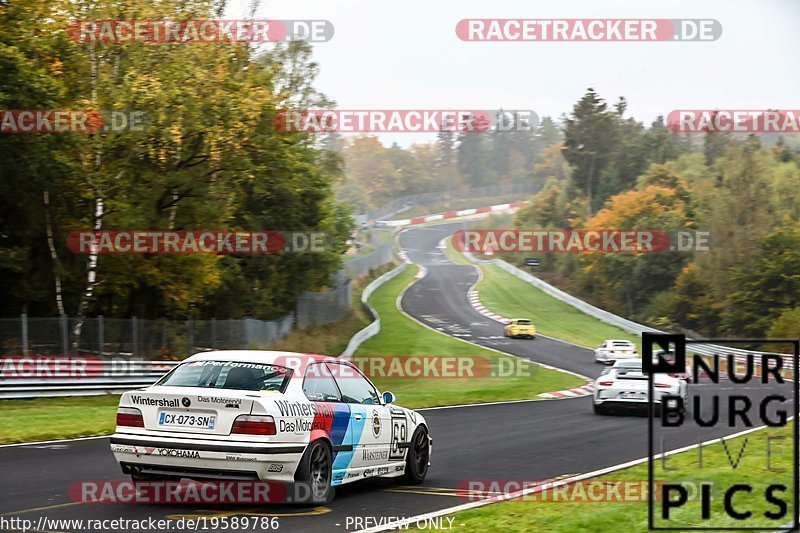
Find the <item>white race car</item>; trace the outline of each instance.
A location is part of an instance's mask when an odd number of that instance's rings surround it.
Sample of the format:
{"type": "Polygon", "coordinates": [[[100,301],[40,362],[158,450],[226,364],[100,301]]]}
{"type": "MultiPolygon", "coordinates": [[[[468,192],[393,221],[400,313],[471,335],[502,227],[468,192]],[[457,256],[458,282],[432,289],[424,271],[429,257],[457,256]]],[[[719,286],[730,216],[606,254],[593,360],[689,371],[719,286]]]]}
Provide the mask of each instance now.
{"type": "Polygon", "coordinates": [[[607,340],[594,350],[595,354],[595,361],[600,363],[611,364],[618,360],[629,359],[636,359],[638,355],[636,347],[632,342],[625,340],[607,340]]]}
{"type": "Polygon", "coordinates": [[[305,483],[314,502],[327,502],[333,497],[333,486],[369,477],[399,477],[405,483],[420,483],[426,478],[432,444],[424,418],[414,411],[393,405],[394,395],[388,391],[381,394],[353,363],[332,357],[269,351],[212,351],[191,356],[150,387],[124,393],[118,406],[116,431],[111,440],[111,449],[122,470],[136,481],[194,479],[271,481],[288,484],[305,483]]]}
{"type": "MultiPolygon", "coordinates": [[[[593,409],[596,414],[604,414],[613,408],[645,408],[648,404],[648,376],[642,372],[642,360],[617,361],[611,368],[604,370],[600,376],[596,379],[593,400],[593,409]]],[[[676,378],[667,374],[656,374],[654,378],[654,402],[656,406],[656,411],[659,412],[662,400],[665,395],[670,395],[682,398],[684,407],[688,404],[688,386],[685,380],[676,378]]]]}

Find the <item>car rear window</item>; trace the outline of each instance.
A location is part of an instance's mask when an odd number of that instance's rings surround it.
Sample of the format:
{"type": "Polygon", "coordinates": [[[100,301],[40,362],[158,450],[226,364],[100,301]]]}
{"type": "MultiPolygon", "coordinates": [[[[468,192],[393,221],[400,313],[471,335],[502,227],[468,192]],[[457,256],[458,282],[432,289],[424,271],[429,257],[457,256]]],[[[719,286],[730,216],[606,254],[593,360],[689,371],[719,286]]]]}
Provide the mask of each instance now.
{"type": "Polygon", "coordinates": [[[614,342],[613,344],[614,346],[625,347],[631,347],[632,345],[632,343],[626,342],[614,342]]]}
{"type": "Polygon", "coordinates": [[[290,371],[284,367],[258,363],[223,361],[190,361],[180,365],[157,382],[156,385],[186,387],[199,387],[238,390],[247,390],[254,391],[269,390],[283,392],[288,381],[290,371]]]}
{"type": "Polygon", "coordinates": [[[524,319],[522,320],[518,320],[517,323],[519,325],[531,325],[531,321],[529,320],[524,319]]]}

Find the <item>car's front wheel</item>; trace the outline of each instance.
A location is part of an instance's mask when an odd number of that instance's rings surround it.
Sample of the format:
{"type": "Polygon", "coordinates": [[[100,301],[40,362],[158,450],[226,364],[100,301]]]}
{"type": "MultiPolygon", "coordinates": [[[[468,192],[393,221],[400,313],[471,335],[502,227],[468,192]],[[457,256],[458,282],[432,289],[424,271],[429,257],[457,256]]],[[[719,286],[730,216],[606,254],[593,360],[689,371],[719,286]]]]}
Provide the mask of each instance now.
{"type": "Polygon", "coordinates": [[[405,472],[401,479],[405,482],[411,484],[419,484],[423,482],[427,474],[429,463],[430,452],[428,432],[424,426],[420,426],[415,430],[410,443],[410,447],[407,454],[405,472]]]}
{"type": "Polygon", "coordinates": [[[301,503],[329,503],[333,498],[335,489],[331,486],[332,472],[332,461],[330,449],[323,441],[317,440],[309,445],[299,464],[295,478],[301,485],[302,491],[297,490],[298,498],[301,503]]]}

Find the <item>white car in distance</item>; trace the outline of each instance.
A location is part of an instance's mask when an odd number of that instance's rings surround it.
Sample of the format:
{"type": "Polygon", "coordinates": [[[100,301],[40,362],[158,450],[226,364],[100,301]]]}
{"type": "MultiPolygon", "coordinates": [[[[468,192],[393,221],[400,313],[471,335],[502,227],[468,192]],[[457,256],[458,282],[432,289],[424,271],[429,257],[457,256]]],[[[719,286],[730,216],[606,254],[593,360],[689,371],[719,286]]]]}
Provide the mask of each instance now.
{"type": "Polygon", "coordinates": [[[607,340],[594,350],[596,362],[607,364],[613,364],[616,360],[630,359],[634,359],[638,358],[638,353],[636,347],[631,341],[623,340],[607,340]]]}
{"type": "MultiPolygon", "coordinates": [[[[648,375],[643,372],[641,360],[618,361],[610,369],[605,369],[595,381],[595,389],[593,397],[593,409],[596,414],[605,414],[614,408],[645,408],[648,404],[648,375]]],[[[654,376],[654,401],[658,414],[664,396],[669,395],[682,398],[684,407],[688,404],[688,385],[686,381],[669,375],[659,373],[654,376]]]]}

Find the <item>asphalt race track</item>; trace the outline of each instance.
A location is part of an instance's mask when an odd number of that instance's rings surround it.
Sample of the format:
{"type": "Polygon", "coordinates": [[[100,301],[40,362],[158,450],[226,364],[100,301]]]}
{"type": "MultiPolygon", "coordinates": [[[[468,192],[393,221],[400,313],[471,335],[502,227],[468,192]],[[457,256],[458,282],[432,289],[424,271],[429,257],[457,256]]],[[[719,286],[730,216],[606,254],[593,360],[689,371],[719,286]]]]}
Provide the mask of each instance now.
{"type": "MultiPolygon", "coordinates": [[[[408,517],[465,503],[455,495],[455,489],[467,480],[546,480],[559,476],[588,472],[647,456],[647,418],[631,416],[597,416],[592,413],[590,397],[581,398],[424,410],[434,442],[431,468],[424,486],[401,487],[388,480],[372,480],[338,488],[336,499],[326,506],[203,507],[129,504],[85,504],[72,501],[68,492],[70,486],[81,481],[128,480],[119,470],[109,450],[107,438],[51,444],[0,448],[0,468],[5,482],[0,486],[0,517],[17,517],[37,521],[41,515],[48,518],[137,519],[190,516],[279,516],[280,531],[354,531],[353,517],[408,517]]],[[[437,244],[459,227],[458,223],[409,229],[401,234],[400,241],[411,261],[427,268],[428,274],[409,288],[402,299],[402,309],[429,326],[468,341],[595,378],[600,370],[589,350],[542,337],[532,340],[513,340],[502,338],[502,325],[477,313],[468,303],[467,290],[478,279],[475,267],[451,264],[437,244]]],[[[711,428],[699,432],[689,427],[668,433],[666,449],[678,448],[745,429],[711,428]]],[[[692,394],[709,395],[711,385],[690,386],[692,394]]],[[[755,398],[768,392],[755,384],[749,392],[755,398]]]]}

